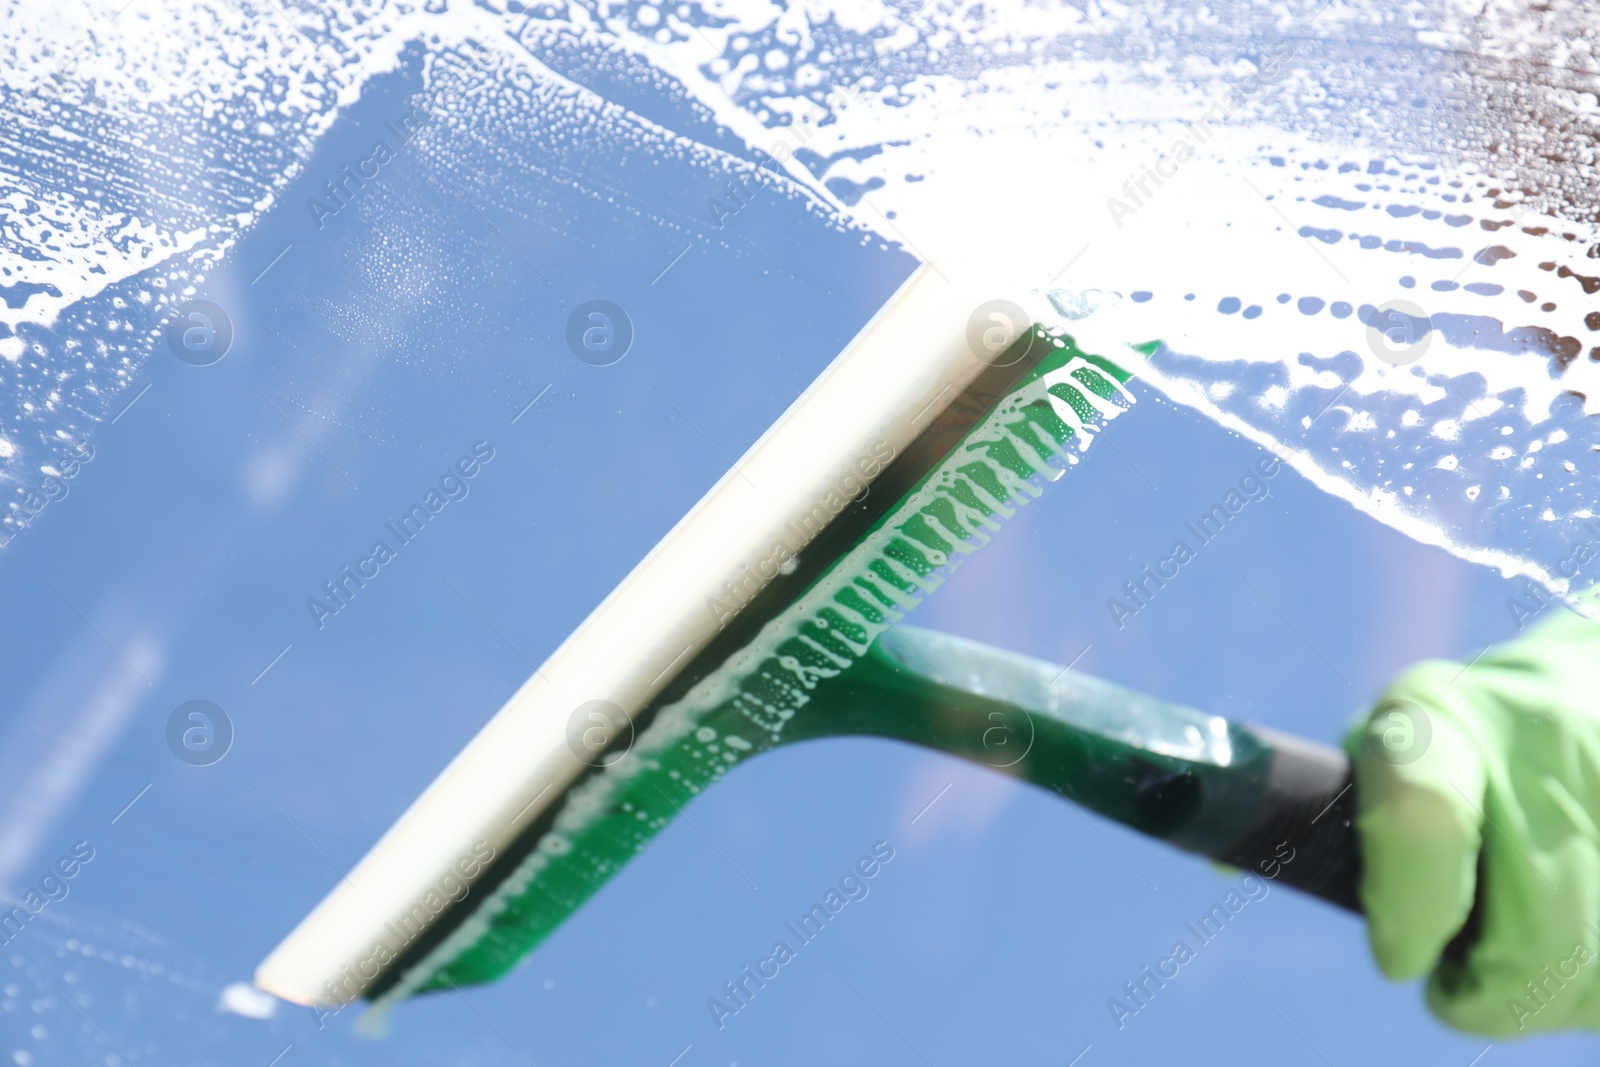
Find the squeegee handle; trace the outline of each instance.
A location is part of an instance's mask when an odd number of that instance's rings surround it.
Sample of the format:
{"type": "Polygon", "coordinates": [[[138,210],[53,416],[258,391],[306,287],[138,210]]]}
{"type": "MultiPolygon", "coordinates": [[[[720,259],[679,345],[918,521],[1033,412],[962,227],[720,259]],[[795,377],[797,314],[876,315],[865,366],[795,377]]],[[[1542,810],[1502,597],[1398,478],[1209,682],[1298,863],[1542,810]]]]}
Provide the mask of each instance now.
{"type": "Polygon", "coordinates": [[[1351,764],[1344,751],[1254,726],[1246,728],[1271,750],[1264,787],[1243,831],[1212,854],[1213,858],[1248,871],[1262,874],[1356,913],[1361,911],[1358,893],[1362,869],[1358,834],[1355,827],[1356,793],[1351,764]]]}
{"type": "MultiPolygon", "coordinates": [[[[902,624],[879,638],[859,664],[834,682],[824,713],[796,719],[785,733],[788,740],[856,733],[893,737],[967,758],[1018,778],[1138,832],[1314,896],[1354,913],[1361,914],[1362,852],[1357,820],[1359,787],[1348,755],[1339,748],[1180,706],[1079,672],[955,636],[902,624]]],[[[1481,911],[1476,904],[1445,958],[1459,959],[1476,938],[1481,911]]]]}
{"type": "MultiPolygon", "coordinates": [[[[1273,751],[1264,790],[1246,830],[1214,854],[1214,858],[1249,871],[1265,874],[1276,871],[1275,880],[1358,914],[1363,911],[1359,896],[1362,867],[1359,833],[1355,823],[1357,791],[1352,764],[1343,750],[1253,726],[1247,728],[1273,751]],[[1292,850],[1292,861],[1283,863],[1285,845],[1292,850]]],[[[1441,954],[1446,961],[1464,962],[1468,950],[1476,940],[1482,917],[1481,876],[1478,895],[1464,925],[1441,954]]]]}

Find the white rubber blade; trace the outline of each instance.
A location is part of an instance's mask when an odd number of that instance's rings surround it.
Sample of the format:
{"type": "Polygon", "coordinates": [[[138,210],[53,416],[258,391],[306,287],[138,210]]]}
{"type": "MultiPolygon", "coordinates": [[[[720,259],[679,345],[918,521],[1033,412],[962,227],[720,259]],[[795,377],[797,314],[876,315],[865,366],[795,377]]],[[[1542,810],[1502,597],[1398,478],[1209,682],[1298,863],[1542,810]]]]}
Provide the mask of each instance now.
{"type": "Polygon", "coordinates": [[[898,454],[986,368],[968,344],[968,321],[980,304],[996,295],[956,285],[935,267],[925,265],[912,276],[807,390],[535,672],[405,812],[359,863],[260,965],[254,978],[259,988],[291,1002],[335,1008],[359,997],[382,972],[372,959],[398,955],[431,913],[423,903],[482,874],[485,855],[501,855],[522,829],[589,767],[568,744],[568,721],[576,708],[593,700],[608,700],[635,716],[721,628],[711,600],[727,601],[726,582],[771,578],[787,552],[804,552],[796,531],[817,532],[817,511],[830,518],[842,497],[858,494],[864,459],[898,454]]]}

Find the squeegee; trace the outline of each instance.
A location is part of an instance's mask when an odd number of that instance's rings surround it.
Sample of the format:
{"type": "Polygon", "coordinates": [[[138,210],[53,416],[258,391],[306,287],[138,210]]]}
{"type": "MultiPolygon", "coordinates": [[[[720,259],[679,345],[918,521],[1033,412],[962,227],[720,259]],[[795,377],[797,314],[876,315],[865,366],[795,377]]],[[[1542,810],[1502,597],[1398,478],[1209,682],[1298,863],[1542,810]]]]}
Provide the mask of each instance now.
{"type": "Polygon", "coordinates": [[[902,619],[1021,509],[1077,465],[1105,425],[1135,404],[1130,372],[1156,345],[1090,354],[1018,301],[986,300],[922,266],[822,374],[514,694],[359,862],[257,968],[256,984],[285,1000],[332,1010],[363,998],[384,1006],[417,993],[494,980],[511,969],[702,791],[741,763],[781,744],[830,735],[869,734],[925,745],[982,763],[1187,850],[1255,871],[1355,911],[1359,864],[1349,762],[1341,751],[1157,700],[1061,667],[902,624],[902,619]]]}

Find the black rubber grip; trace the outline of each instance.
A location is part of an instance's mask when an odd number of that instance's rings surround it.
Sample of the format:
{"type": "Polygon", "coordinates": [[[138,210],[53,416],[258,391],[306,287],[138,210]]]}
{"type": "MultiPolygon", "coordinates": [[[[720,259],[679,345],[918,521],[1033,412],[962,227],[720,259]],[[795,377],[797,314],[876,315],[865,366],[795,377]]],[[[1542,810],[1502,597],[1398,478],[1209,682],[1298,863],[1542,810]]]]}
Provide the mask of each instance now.
{"type": "MultiPolygon", "coordinates": [[[[1357,793],[1352,766],[1344,751],[1254,726],[1248,729],[1273,750],[1265,789],[1247,828],[1213,857],[1217,859],[1268,877],[1356,913],[1363,912],[1359,897],[1362,865],[1359,835],[1354,823],[1357,793]]],[[[1481,930],[1483,873],[1480,856],[1478,894],[1464,924],[1440,955],[1447,963],[1464,964],[1481,930]]]]}
{"type": "Polygon", "coordinates": [[[1350,762],[1341,750],[1256,727],[1249,727],[1273,752],[1263,793],[1249,824],[1235,839],[1214,854],[1214,858],[1303,891],[1354,912],[1361,912],[1358,892],[1361,876],[1361,853],[1354,823],[1356,794],[1350,762]]]}

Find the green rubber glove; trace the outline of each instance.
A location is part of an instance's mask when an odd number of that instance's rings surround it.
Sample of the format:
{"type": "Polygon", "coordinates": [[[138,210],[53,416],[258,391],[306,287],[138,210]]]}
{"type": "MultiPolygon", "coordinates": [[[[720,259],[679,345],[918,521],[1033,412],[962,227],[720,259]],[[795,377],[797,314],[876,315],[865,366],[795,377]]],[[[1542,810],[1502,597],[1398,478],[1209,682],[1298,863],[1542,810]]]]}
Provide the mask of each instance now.
{"type": "MultiPolygon", "coordinates": [[[[1500,1037],[1571,1027],[1600,1027],[1600,625],[1552,603],[1544,620],[1469,665],[1429,660],[1404,672],[1345,741],[1356,766],[1364,872],[1361,890],[1372,950],[1383,973],[1397,980],[1431,974],[1426,994],[1432,1012],[1457,1029],[1500,1037]],[[1441,952],[1468,918],[1482,873],[1481,930],[1463,962],[1440,961],[1441,952]]],[[[1581,599],[1597,605],[1593,589],[1581,599]]]]}

